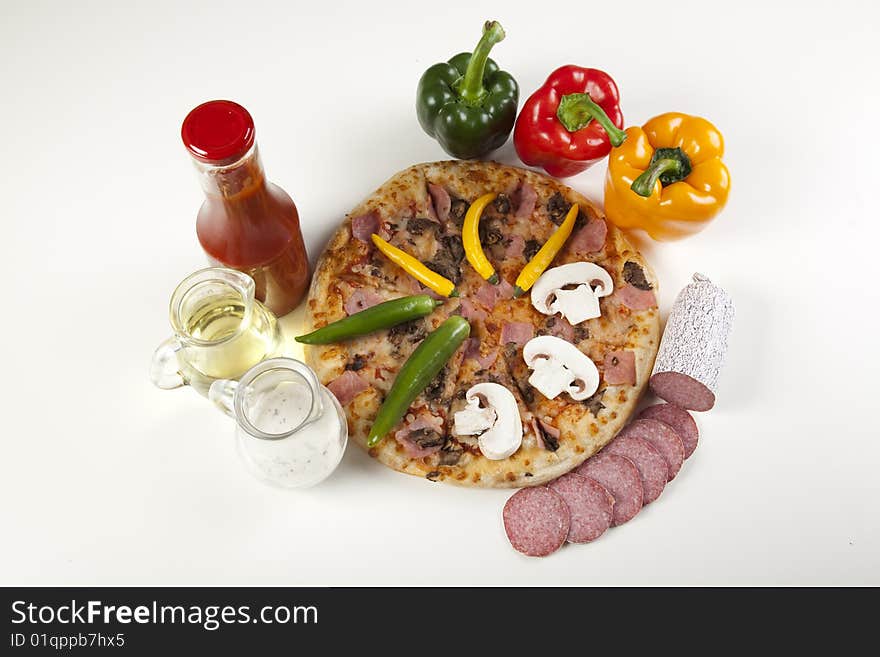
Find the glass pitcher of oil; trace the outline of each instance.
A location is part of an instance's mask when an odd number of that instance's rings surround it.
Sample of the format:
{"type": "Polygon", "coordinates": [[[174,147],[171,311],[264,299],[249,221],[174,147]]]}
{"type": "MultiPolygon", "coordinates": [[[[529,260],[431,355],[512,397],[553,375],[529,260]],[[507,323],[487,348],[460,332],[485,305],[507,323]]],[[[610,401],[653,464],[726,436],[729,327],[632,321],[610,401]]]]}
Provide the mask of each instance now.
{"type": "Polygon", "coordinates": [[[247,274],[225,268],[207,268],[190,275],[179,284],[173,293],[170,305],[170,317],[173,335],[161,343],[154,354],[151,367],[151,379],[158,388],[169,389],[189,385],[206,397],[213,381],[224,379],[236,379],[257,363],[280,354],[283,343],[281,330],[276,317],[255,298],[255,282],[247,274]]]}

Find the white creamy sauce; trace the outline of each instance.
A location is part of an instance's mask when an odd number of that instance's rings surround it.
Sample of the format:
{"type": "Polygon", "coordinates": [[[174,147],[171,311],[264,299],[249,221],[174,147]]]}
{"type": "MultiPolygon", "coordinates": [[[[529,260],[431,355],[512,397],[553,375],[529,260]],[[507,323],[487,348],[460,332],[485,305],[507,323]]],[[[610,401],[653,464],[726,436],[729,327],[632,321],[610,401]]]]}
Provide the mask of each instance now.
{"type": "MultiPolygon", "coordinates": [[[[238,445],[243,458],[256,475],[281,487],[304,487],[316,484],[333,472],[341,460],[347,440],[347,431],[337,407],[338,401],[324,388],[320,389],[320,401],[324,410],[319,417],[289,436],[271,440],[256,438],[239,429],[238,445]]],[[[282,382],[272,390],[262,392],[247,412],[248,419],[254,427],[268,434],[283,434],[296,428],[308,415],[310,408],[310,393],[306,387],[290,382],[282,382]]]]}

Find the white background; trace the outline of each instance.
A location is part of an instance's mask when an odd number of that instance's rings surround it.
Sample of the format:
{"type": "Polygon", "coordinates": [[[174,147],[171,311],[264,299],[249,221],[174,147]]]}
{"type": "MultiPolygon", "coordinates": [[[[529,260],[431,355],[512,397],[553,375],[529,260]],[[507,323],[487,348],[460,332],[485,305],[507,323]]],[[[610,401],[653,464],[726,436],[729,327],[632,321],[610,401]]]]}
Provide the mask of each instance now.
{"type": "MultiPolygon", "coordinates": [[[[320,3],[42,3],[0,1],[0,56],[2,336],[0,495],[0,583],[24,584],[880,584],[880,416],[877,411],[878,257],[878,9],[873,2],[478,2],[320,3]],[[509,36],[491,54],[520,81],[523,101],[555,67],[567,63],[603,68],[617,78],[628,125],[672,109],[707,116],[725,133],[734,189],[724,214],[700,236],[646,251],[661,279],[663,312],[694,270],[704,272],[731,291],[739,312],[715,410],[699,416],[701,446],[660,499],[630,523],[588,546],[569,546],[545,560],[523,558],[508,546],[499,515],[509,492],[459,489],[393,473],[351,447],[334,477],[308,492],[278,491],[251,478],[236,459],[232,423],[191,390],[159,391],[146,377],[151,350],[168,334],[167,303],[176,282],[205,264],[193,230],[201,193],[178,134],[187,110],[206,99],[224,97],[242,102],[253,114],[268,175],[294,196],[313,260],[345,213],[393,173],[411,164],[446,157],[418,126],[414,110],[415,83],[426,66],[473,47],[485,18],[500,19],[509,36]]],[[[604,162],[568,183],[601,201],[604,162]]],[[[495,155],[502,162],[518,162],[510,143],[495,155]]],[[[294,316],[284,321],[290,335],[298,328],[294,316]]]]}

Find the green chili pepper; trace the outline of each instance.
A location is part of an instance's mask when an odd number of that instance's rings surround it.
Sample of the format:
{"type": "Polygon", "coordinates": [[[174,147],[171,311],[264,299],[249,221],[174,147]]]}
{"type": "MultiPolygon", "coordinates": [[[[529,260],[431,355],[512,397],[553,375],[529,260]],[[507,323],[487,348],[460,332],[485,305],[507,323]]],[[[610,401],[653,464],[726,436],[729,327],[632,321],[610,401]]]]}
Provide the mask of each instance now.
{"type": "Polygon", "coordinates": [[[409,357],[400,370],[379,411],[368,436],[367,445],[371,447],[379,443],[385,436],[404,416],[410,405],[435,377],[470,333],[470,325],[462,316],[454,315],[445,320],[438,328],[428,335],[409,357]]]}
{"type": "Polygon", "coordinates": [[[518,102],[519,88],[513,77],[498,66],[488,55],[492,47],[505,37],[504,29],[495,20],[485,23],[482,37],[473,53],[459,53],[446,62],[436,64],[427,69],[419,81],[417,93],[417,115],[423,130],[438,141],[445,151],[453,157],[464,159],[478,157],[496,149],[505,143],[515,123],[518,102]]]}
{"type": "Polygon", "coordinates": [[[296,342],[308,344],[327,344],[346,340],[368,334],[374,331],[394,326],[410,320],[426,316],[442,303],[426,295],[414,295],[383,302],[325,326],[307,334],[295,337],[296,342]]]}

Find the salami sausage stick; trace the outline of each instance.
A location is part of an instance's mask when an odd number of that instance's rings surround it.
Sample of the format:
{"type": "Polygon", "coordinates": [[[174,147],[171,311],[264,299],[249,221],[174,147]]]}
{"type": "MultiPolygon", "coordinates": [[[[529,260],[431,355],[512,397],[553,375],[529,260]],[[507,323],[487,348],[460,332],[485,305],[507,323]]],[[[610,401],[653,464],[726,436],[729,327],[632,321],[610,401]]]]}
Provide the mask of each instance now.
{"type": "Polygon", "coordinates": [[[708,411],[714,406],[717,382],[727,349],[729,336],[734,316],[734,306],[729,294],[700,274],[693,274],[694,282],[688,285],[679,293],[667,321],[650,381],[650,387],[659,397],[682,408],[697,411],[708,411]]]}

